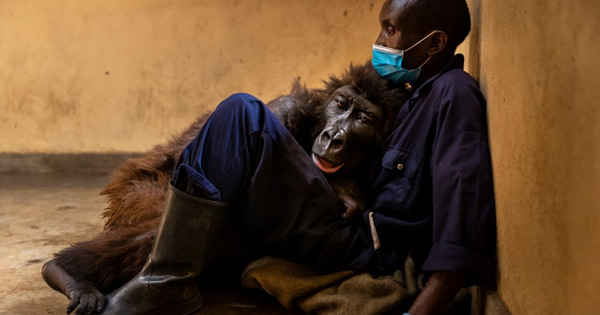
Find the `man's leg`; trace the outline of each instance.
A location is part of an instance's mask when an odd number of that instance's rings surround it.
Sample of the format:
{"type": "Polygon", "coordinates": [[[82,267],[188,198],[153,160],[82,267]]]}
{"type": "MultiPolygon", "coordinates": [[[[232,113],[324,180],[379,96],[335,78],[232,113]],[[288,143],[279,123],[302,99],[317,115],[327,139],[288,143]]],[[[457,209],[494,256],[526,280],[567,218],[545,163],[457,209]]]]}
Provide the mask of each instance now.
{"type": "Polygon", "coordinates": [[[155,314],[188,313],[200,307],[201,298],[191,279],[203,272],[209,263],[227,214],[227,208],[231,208],[230,218],[241,218],[245,227],[262,248],[275,255],[305,263],[323,270],[332,270],[338,268],[366,268],[371,256],[370,239],[358,225],[341,220],[339,201],[321,172],[283,126],[261,101],[247,94],[236,94],[221,103],[195,139],[187,146],[178,161],[153,249],[145,266],[135,278],[108,296],[107,314],[155,314]]]}
{"type": "Polygon", "coordinates": [[[324,270],[348,267],[365,268],[370,257],[362,252],[366,247],[360,243],[371,239],[358,228],[341,219],[340,203],[321,171],[315,165],[311,158],[300,146],[280,122],[261,101],[247,94],[235,94],[222,102],[216,109],[199,134],[184,150],[175,169],[173,184],[176,188],[196,196],[217,201],[233,202],[232,216],[240,216],[251,235],[263,245],[269,253],[311,265],[324,270]]]}

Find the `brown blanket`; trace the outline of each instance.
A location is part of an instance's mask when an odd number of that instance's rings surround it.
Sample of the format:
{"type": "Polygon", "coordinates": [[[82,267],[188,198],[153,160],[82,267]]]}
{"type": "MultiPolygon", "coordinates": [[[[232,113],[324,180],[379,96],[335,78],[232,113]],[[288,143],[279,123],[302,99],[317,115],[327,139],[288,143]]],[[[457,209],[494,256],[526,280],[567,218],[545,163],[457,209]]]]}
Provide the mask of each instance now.
{"type": "MultiPolygon", "coordinates": [[[[273,296],[286,308],[292,310],[299,310],[312,314],[342,314],[346,315],[359,314],[401,314],[408,309],[424,285],[424,273],[417,271],[413,258],[409,255],[406,260],[403,270],[398,270],[392,275],[373,278],[370,274],[353,271],[343,271],[322,275],[303,265],[281,259],[268,256],[255,261],[248,265],[242,275],[242,283],[244,287],[261,289],[273,296]]],[[[444,314],[480,314],[479,302],[472,298],[479,289],[477,286],[469,289],[462,289],[444,314]]]]}
{"type": "Polygon", "coordinates": [[[413,259],[409,256],[405,262],[404,270],[398,270],[392,275],[373,278],[370,274],[351,271],[343,271],[322,275],[303,265],[272,257],[264,257],[248,265],[242,276],[242,283],[244,287],[262,289],[279,300],[282,305],[288,309],[298,309],[307,313],[330,314],[366,314],[401,313],[407,310],[415,298],[423,287],[423,273],[417,273],[413,259]]]}

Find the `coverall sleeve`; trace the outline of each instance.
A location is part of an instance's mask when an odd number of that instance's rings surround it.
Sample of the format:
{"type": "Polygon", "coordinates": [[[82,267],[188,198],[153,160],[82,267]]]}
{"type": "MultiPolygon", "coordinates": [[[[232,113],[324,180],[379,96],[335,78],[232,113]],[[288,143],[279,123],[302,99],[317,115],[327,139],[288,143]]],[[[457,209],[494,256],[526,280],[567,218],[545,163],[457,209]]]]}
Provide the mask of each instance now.
{"type": "Polygon", "coordinates": [[[486,276],[489,270],[488,263],[490,258],[495,253],[496,237],[495,208],[491,162],[488,144],[485,101],[479,90],[478,85],[474,82],[460,86],[452,85],[441,90],[441,96],[435,142],[433,146],[431,167],[433,186],[433,245],[423,267],[425,271],[449,271],[460,272],[466,275],[469,284],[481,282],[486,276]]]}

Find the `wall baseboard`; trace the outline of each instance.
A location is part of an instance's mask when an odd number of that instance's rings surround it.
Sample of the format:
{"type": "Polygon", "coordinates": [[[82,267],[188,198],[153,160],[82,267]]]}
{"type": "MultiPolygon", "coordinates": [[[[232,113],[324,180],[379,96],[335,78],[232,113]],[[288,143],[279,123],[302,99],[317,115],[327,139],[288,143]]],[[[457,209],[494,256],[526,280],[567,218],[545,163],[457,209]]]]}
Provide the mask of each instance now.
{"type": "Polygon", "coordinates": [[[141,156],[141,153],[85,153],[63,154],[30,154],[8,153],[0,153],[0,173],[23,174],[63,173],[69,173],[87,175],[104,175],[111,174],[114,169],[125,162],[128,158],[141,156]]]}

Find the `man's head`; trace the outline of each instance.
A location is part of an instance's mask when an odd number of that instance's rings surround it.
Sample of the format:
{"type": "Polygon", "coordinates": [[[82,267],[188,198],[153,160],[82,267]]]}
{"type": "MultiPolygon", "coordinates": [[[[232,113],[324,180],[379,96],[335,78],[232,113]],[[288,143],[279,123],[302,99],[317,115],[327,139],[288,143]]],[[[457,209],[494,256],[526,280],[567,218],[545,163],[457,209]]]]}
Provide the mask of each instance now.
{"type": "Polygon", "coordinates": [[[403,67],[407,69],[417,68],[431,56],[431,61],[423,68],[424,72],[439,71],[440,66],[445,65],[450,57],[454,54],[456,48],[466,37],[470,30],[470,15],[465,0],[387,0],[381,9],[379,19],[381,30],[375,44],[397,49],[406,50],[425,37],[423,41],[405,53],[403,67]]]}

